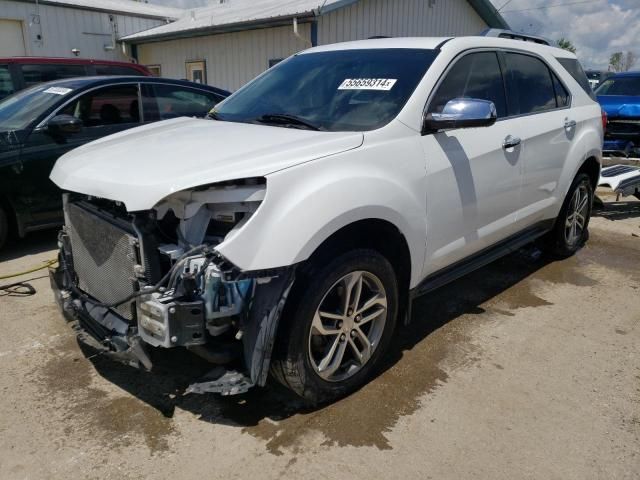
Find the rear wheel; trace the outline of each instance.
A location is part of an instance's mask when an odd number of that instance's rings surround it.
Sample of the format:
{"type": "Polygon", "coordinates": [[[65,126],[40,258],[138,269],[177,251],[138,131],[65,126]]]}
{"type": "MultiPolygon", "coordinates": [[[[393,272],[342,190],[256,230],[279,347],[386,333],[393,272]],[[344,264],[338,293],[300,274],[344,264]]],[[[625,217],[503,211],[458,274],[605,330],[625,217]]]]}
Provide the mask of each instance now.
{"type": "Polygon", "coordinates": [[[549,234],[547,239],[548,249],[554,254],[565,257],[573,254],[582,247],[588,238],[588,226],[591,214],[594,196],[591,181],[588,175],[582,173],[577,175],[566,197],[553,229],[549,234]]]}
{"type": "Polygon", "coordinates": [[[357,249],[343,254],[303,278],[298,289],[299,295],[290,309],[278,335],[281,340],[272,371],[275,377],[287,387],[310,402],[316,404],[337,399],[355,390],[368,381],[375,372],[387,348],[395,326],[397,314],[398,288],[394,270],[389,261],[374,250],[357,249]]]}

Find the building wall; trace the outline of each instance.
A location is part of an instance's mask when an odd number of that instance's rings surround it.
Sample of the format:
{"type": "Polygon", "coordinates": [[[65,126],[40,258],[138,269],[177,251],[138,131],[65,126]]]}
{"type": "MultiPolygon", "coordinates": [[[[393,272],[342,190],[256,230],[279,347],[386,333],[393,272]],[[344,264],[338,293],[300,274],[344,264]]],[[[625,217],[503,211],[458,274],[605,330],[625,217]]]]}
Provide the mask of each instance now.
{"type": "MultiPolygon", "coordinates": [[[[237,89],[269,67],[269,60],[285,58],[310,46],[310,40],[304,41],[293,35],[293,26],[287,26],[244,31],[232,33],[195,37],[138,45],[138,58],[140,63],[146,65],[161,65],[161,76],[181,79],[186,77],[185,62],[192,61],[205,60],[207,69],[207,84],[232,91],[237,89]]],[[[310,24],[300,24],[298,28],[300,36],[306,39],[310,39],[310,24]]]]}
{"type": "Polygon", "coordinates": [[[321,16],[318,21],[318,44],[325,44],[364,39],[374,36],[455,36],[476,34],[487,28],[487,25],[466,0],[362,0],[352,5],[321,16]]]}
{"type": "MultiPolygon", "coordinates": [[[[138,45],[139,62],[146,65],[161,65],[161,76],[173,78],[186,78],[185,62],[199,60],[207,61],[207,84],[234,91],[268,68],[270,59],[285,58],[310,46],[311,29],[309,24],[299,24],[300,35],[309,41],[304,42],[294,36],[292,26],[262,29],[157,42],[138,45]]],[[[392,36],[444,36],[476,34],[488,27],[466,0],[361,0],[355,4],[322,16],[318,19],[318,45],[367,38],[377,35],[392,36]]]]}
{"type": "Polygon", "coordinates": [[[163,20],[107,13],[48,5],[38,6],[34,3],[18,2],[7,0],[0,0],[0,19],[8,19],[22,21],[25,55],[41,56],[73,57],[72,49],[76,48],[80,50],[79,57],[109,60],[127,60],[119,44],[113,51],[105,50],[104,46],[112,43],[111,34],[113,30],[109,18],[111,14],[116,24],[118,37],[138,32],[163,24],[163,20]]]}

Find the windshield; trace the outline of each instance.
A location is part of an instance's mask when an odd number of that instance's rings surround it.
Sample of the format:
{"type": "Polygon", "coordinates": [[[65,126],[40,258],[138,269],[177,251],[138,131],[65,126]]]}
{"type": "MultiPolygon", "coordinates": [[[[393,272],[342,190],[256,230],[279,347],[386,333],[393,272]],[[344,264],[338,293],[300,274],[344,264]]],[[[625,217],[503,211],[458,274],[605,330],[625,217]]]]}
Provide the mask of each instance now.
{"type": "Polygon", "coordinates": [[[436,56],[437,51],[420,49],[360,49],[300,54],[280,63],[234,94],[214,109],[212,116],[218,120],[251,123],[263,123],[272,125],[333,131],[363,131],[379,128],[394,119],[410,97],[436,56]]]}
{"type": "Polygon", "coordinates": [[[41,84],[22,91],[15,94],[0,101],[0,131],[20,130],[26,128],[31,122],[39,117],[62,98],[72,92],[72,89],[64,87],[56,87],[46,84],[41,84]]]}
{"type": "Polygon", "coordinates": [[[631,96],[640,96],[640,77],[620,77],[618,78],[613,78],[605,80],[596,91],[596,95],[608,95],[631,96]]]}

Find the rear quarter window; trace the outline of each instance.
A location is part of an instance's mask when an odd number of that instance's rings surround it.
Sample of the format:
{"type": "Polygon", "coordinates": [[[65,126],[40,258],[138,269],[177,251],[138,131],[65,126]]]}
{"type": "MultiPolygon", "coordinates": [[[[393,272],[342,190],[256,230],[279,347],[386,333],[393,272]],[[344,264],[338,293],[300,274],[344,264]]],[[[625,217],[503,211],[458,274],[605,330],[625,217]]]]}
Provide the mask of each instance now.
{"type": "Polygon", "coordinates": [[[581,65],[577,59],[569,58],[556,58],[558,61],[565,69],[577,82],[588,95],[594,100],[596,100],[596,97],[592,89],[588,79],[581,65]]]}

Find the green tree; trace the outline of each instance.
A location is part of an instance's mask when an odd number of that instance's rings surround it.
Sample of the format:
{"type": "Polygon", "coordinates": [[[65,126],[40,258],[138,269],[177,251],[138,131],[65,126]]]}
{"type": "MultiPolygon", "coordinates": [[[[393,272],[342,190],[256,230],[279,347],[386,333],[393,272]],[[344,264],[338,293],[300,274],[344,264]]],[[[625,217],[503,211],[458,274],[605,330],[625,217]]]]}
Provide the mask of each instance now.
{"type": "Polygon", "coordinates": [[[557,46],[561,48],[569,51],[573,53],[576,53],[576,48],[570,40],[563,37],[558,40],[557,41],[557,46]]]}
{"type": "Polygon", "coordinates": [[[636,55],[631,51],[625,52],[616,52],[611,55],[609,62],[609,70],[616,72],[622,72],[627,71],[633,68],[636,63],[637,59],[636,55]]]}

